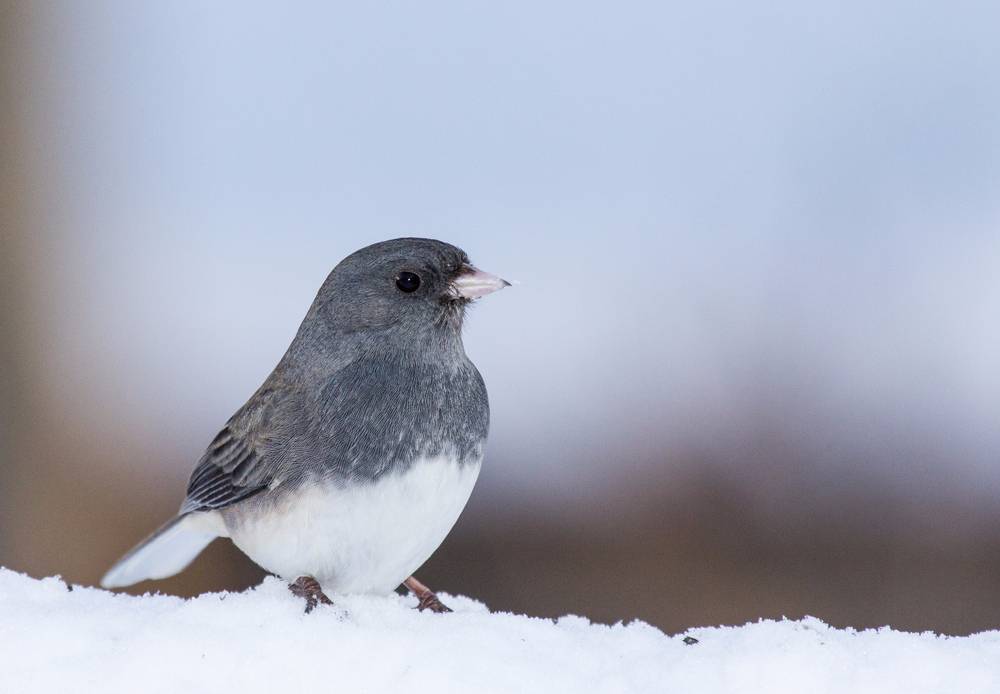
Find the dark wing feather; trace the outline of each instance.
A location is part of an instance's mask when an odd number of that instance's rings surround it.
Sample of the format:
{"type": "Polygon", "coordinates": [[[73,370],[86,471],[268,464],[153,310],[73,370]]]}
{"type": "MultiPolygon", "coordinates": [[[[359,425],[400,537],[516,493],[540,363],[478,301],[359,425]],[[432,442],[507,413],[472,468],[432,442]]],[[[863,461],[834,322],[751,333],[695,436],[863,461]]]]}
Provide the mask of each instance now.
{"type": "Polygon", "coordinates": [[[253,496],[295,476],[298,459],[295,454],[298,428],[309,426],[302,414],[301,392],[275,379],[273,375],[231,419],[211,443],[192,473],[181,513],[222,509],[253,496]]]}
{"type": "Polygon", "coordinates": [[[265,468],[261,454],[246,438],[235,433],[228,425],[223,429],[212,443],[192,473],[188,486],[186,498],[180,513],[220,509],[252,496],[266,489],[271,480],[259,473],[265,468]]]}

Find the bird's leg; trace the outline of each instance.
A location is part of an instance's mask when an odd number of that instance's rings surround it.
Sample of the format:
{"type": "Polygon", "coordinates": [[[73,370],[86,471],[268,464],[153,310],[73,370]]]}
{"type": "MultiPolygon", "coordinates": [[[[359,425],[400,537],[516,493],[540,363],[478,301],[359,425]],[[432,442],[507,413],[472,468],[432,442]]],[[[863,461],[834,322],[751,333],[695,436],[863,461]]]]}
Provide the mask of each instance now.
{"type": "Polygon", "coordinates": [[[295,596],[303,598],[306,602],[305,613],[309,613],[319,604],[331,605],[334,603],[324,593],[318,581],[314,578],[307,576],[303,576],[288,585],[289,589],[295,596]]]}
{"type": "Polygon", "coordinates": [[[418,610],[422,611],[428,609],[436,613],[448,613],[453,611],[442,603],[435,593],[413,576],[412,576],[403,581],[406,587],[418,600],[418,610]]]}

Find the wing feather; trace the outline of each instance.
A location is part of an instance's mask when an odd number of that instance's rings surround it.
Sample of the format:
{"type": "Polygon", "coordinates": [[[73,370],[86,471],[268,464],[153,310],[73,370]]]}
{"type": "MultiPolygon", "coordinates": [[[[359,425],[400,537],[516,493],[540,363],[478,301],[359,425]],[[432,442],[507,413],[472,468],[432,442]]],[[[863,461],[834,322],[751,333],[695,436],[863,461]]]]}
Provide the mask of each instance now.
{"type": "Polygon", "coordinates": [[[231,439],[220,445],[210,446],[192,473],[181,513],[221,509],[250,497],[266,489],[272,480],[267,474],[254,474],[255,470],[260,473],[264,473],[262,459],[245,440],[237,440],[235,435],[228,428],[219,435],[225,435],[231,439]]]}
{"type": "Polygon", "coordinates": [[[291,433],[275,432],[275,413],[296,404],[297,391],[274,383],[266,383],[230,420],[211,442],[190,476],[186,498],[181,508],[181,513],[221,509],[258,494],[286,476],[283,466],[291,433]]]}

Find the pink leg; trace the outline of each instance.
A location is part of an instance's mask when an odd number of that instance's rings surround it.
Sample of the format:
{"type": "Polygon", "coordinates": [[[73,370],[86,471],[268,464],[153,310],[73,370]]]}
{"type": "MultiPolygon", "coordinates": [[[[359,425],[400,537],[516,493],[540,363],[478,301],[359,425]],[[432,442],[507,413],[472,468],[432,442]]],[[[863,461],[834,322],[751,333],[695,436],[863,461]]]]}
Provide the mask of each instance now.
{"type": "Polygon", "coordinates": [[[435,593],[413,576],[404,580],[404,584],[411,593],[418,598],[418,611],[429,610],[436,613],[447,613],[453,611],[442,603],[435,593]]]}

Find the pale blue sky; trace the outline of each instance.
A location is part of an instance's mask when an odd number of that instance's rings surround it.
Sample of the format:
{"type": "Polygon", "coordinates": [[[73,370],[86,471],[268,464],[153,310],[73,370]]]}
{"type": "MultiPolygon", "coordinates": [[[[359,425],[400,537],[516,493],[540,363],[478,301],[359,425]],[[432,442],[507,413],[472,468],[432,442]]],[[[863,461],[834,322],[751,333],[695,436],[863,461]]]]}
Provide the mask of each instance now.
{"type": "Polygon", "coordinates": [[[988,2],[684,3],[399,3],[302,4],[107,2],[53,6],[37,29],[37,140],[51,202],[40,264],[40,308],[54,317],[39,353],[53,392],[99,433],[118,432],[125,417],[136,437],[161,437],[184,472],[213,431],[257,386],[282,352],[324,275],[343,255],[371,241],[406,235],[431,235],[464,247],[483,268],[522,282],[478,306],[469,322],[467,346],[490,385],[494,411],[493,457],[504,465],[487,479],[488,492],[561,493],[568,503],[607,485],[669,471],[675,451],[707,450],[735,470],[761,416],[809,453],[803,475],[820,483],[849,469],[916,493],[986,493],[1000,481],[1000,57],[1000,5],[988,2]],[[912,452],[943,464],[908,468],[912,452]]]}

